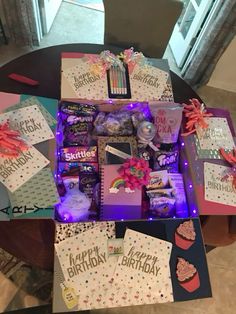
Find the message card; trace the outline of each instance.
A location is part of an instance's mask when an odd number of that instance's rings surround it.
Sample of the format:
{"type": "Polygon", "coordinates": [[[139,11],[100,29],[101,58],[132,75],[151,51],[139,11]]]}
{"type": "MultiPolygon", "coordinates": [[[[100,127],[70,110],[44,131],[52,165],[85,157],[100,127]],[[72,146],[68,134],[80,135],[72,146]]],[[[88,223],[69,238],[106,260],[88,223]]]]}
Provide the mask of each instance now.
{"type": "Polygon", "coordinates": [[[141,101],[147,101],[147,100],[151,101],[160,100],[166,87],[167,80],[169,75],[168,73],[155,67],[150,66],[142,67],[136,65],[130,76],[130,81],[132,98],[141,101]]]}
{"type": "Polygon", "coordinates": [[[119,258],[114,277],[114,284],[118,284],[134,291],[139,291],[139,293],[144,294],[151,293],[160,302],[164,299],[170,301],[173,299],[172,292],[172,285],[170,277],[170,269],[169,262],[172,248],[172,244],[166,241],[161,240],[127,228],[125,235],[124,242],[124,255],[119,258]]]}
{"type": "Polygon", "coordinates": [[[27,107],[11,111],[0,115],[0,124],[5,122],[9,120],[11,129],[19,131],[21,135],[21,137],[25,139],[29,144],[34,145],[38,143],[46,141],[54,138],[54,135],[50,128],[48,124],[37,105],[27,107]]]}
{"type": "Polygon", "coordinates": [[[232,181],[232,176],[228,176],[230,168],[216,164],[205,162],[204,165],[204,172],[205,194],[205,200],[223,204],[232,206],[236,206],[236,190],[233,186],[232,181]]]}
{"type": "Polygon", "coordinates": [[[47,159],[36,149],[32,146],[29,145],[28,149],[20,153],[19,156],[13,158],[5,157],[0,157],[0,180],[7,189],[11,192],[15,192],[19,188],[42,169],[50,163],[48,159],[47,159]]]}
{"type": "Polygon", "coordinates": [[[198,127],[196,129],[200,147],[203,150],[219,150],[219,148],[229,149],[232,150],[234,146],[234,142],[233,137],[231,132],[226,118],[219,118],[211,117],[205,119],[206,123],[207,123],[209,128],[205,129],[198,127]]]}

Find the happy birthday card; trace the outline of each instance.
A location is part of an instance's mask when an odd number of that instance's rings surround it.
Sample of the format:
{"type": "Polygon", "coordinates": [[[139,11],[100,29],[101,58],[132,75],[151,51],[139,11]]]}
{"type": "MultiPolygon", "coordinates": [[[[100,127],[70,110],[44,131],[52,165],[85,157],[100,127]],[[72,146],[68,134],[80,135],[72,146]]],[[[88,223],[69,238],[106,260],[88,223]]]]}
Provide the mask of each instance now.
{"type": "Polygon", "coordinates": [[[141,294],[149,293],[161,300],[163,297],[171,301],[172,299],[172,285],[170,277],[170,269],[169,264],[172,247],[172,243],[158,239],[127,228],[124,239],[124,255],[119,258],[114,277],[114,283],[126,287],[135,291],[138,290],[141,294]]]}
{"type": "Polygon", "coordinates": [[[130,75],[130,81],[132,98],[138,99],[140,101],[155,101],[160,100],[166,87],[167,80],[169,75],[169,73],[152,66],[141,67],[137,64],[134,69],[130,75]]]}
{"type": "Polygon", "coordinates": [[[108,239],[106,229],[97,228],[93,228],[75,236],[67,239],[55,245],[56,250],[62,269],[65,280],[69,286],[74,288],[77,294],[81,296],[85,296],[90,294],[92,289],[101,289],[102,287],[109,286],[114,273],[117,257],[108,255],[107,243],[108,239]]]}
{"type": "Polygon", "coordinates": [[[230,175],[230,168],[216,164],[205,162],[204,165],[204,175],[205,197],[206,200],[226,205],[232,206],[236,206],[236,190],[233,185],[233,179],[230,175]]]}
{"type": "Polygon", "coordinates": [[[98,74],[93,73],[91,70],[91,64],[84,58],[79,58],[74,66],[64,69],[62,75],[62,80],[66,79],[69,84],[73,90],[77,98],[83,99],[87,99],[89,94],[89,99],[100,100],[105,99],[103,98],[108,98],[107,83],[106,76],[101,78],[98,74]]]}

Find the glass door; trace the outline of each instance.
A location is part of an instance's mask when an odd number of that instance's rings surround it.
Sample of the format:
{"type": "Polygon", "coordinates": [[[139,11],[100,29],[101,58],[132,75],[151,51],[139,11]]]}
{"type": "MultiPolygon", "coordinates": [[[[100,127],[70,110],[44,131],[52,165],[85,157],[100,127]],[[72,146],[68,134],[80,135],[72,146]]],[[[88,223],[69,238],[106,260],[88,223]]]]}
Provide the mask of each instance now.
{"type": "Polygon", "coordinates": [[[169,42],[172,51],[177,64],[181,69],[187,56],[192,47],[193,46],[200,31],[203,23],[214,1],[215,0],[182,0],[184,3],[184,8],[180,17],[176,24],[173,32],[169,42]]]}

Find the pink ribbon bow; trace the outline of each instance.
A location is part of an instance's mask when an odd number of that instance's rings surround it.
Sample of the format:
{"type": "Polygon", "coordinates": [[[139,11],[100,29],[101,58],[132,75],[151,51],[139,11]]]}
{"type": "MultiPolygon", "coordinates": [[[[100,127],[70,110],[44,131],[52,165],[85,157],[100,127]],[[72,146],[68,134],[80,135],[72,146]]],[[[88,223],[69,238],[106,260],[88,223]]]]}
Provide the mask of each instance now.
{"type": "Polygon", "coordinates": [[[224,176],[222,180],[224,181],[225,180],[232,176],[232,184],[235,189],[236,189],[236,146],[231,153],[226,153],[226,151],[222,148],[220,148],[220,152],[222,156],[231,166],[231,168],[229,172],[226,176],[224,176]]]}
{"type": "Polygon", "coordinates": [[[148,184],[150,176],[151,168],[150,170],[148,162],[143,159],[141,159],[133,157],[134,158],[127,159],[125,163],[123,164],[119,170],[119,173],[125,184],[125,188],[130,188],[130,190],[141,189],[142,187],[143,186],[148,184]]]}
{"type": "Polygon", "coordinates": [[[211,113],[207,113],[207,112],[203,103],[201,104],[198,99],[190,99],[190,104],[184,104],[184,114],[187,120],[186,127],[186,132],[181,134],[183,136],[187,136],[195,132],[196,132],[196,126],[200,126],[202,128],[206,129],[208,126],[204,118],[213,116],[213,114],[211,113]]]}
{"type": "Polygon", "coordinates": [[[26,150],[28,147],[24,141],[20,138],[20,133],[17,131],[10,129],[9,122],[8,120],[5,124],[0,124],[0,157],[9,157],[11,158],[16,157],[19,155],[21,151],[26,150]]]}

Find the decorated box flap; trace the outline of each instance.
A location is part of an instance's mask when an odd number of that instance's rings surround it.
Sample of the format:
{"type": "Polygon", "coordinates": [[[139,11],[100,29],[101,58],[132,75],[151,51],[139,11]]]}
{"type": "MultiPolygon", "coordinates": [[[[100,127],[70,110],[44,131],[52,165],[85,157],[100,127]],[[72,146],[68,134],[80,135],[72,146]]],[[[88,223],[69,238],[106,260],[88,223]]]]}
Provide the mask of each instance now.
{"type": "Polygon", "coordinates": [[[1,219],[10,218],[19,218],[52,217],[54,210],[53,206],[59,201],[59,197],[53,176],[55,152],[55,139],[53,131],[56,124],[56,115],[58,102],[56,100],[33,96],[10,94],[0,92],[1,106],[0,123],[5,136],[5,142],[2,142],[2,146],[0,162],[0,181],[2,182],[0,192],[2,195],[0,205],[1,219]],[[7,135],[8,133],[16,143],[21,143],[20,150],[9,149],[3,148],[10,139],[7,135]]]}
{"type": "Polygon", "coordinates": [[[211,291],[204,247],[201,236],[199,220],[196,218],[191,220],[175,219],[156,221],[115,221],[62,224],[57,224],[56,228],[55,251],[53,312],[76,311],[103,308],[179,301],[202,298],[211,296],[211,291]]]}
{"type": "Polygon", "coordinates": [[[186,182],[193,187],[188,194],[194,193],[199,211],[200,215],[234,215],[236,212],[235,202],[236,196],[236,190],[233,184],[233,165],[227,161],[227,156],[233,156],[233,150],[236,143],[235,132],[229,112],[222,109],[215,109],[211,108],[206,111],[213,116],[208,117],[204,120],[209,124],[209,128],[199,130],[194,134],[182,137],[183,142],[182,153],[183,164],[188,164],[187,168],[183,166],[183,170],[188,170],[188,177],[186,182]],[[224,153],[225,159],[221,154],[223,148],[224,153]]]}
{"type": "MultiPolygon", "coordinates": [[[[169,71],[168,60],[163,60],[147,59],[140,53],[133,53],[133,57],[137,60],[132,62],[126,61],[128,66],[126,77],[121,72],[117,72],[117,66],[114,72],[110,71],[105,63],[109,63],[110,59],[114,61],[116,56],[106,50],[99,55],[76,53],[62,53],[62,70],[61,79],[62,83],[61,94],[61,98],[65,100],[81,100],[101,102],[107,102],[111,97],[113,102],[129,101],[145,101],[150,100],[155,101],[159,100],[164,101],[173,101],[173,95],[169,71]],[[123,95],[124,90],[126,93],[128,88],[131,94],[123,95]],[[113,98],[111,93],[116,94],[117,97],[113,98]],[[101,66],[100,57],[104,62],[101,66]],[[107,78],[106,70],[108,70],[109,75],[107,78]],[[101,55],[108,52],[108,56],[101,55]]],[[[129,54],[132,50],[126,50],[129,54]]]]}

